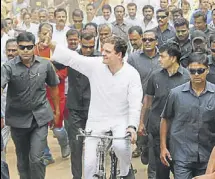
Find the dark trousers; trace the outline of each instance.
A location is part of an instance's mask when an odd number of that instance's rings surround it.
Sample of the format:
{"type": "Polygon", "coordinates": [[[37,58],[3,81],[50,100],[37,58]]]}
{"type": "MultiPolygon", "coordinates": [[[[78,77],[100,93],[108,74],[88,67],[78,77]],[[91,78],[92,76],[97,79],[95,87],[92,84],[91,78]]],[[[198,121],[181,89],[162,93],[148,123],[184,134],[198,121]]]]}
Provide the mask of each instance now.
{"type": "Polygon", "coordinates": [[[174,164],[174,178],[177,179],[192,179],[193,177],[205,174],[207,166],[207,162],[185,162],[175,161],[174,164]]]}
{"type": "Polygon", "coordinates": [[[149,152],[149,161],[147,173],[148,173],[148,179],[156,179],[156,168],[155,155],[153,147],[154,147],[153,138],[151,134],[149,134],[148,137],[148,146],[149,150],[148,148],[149,152]]]}
{"type": "Polygon", "coordinates": [[[46,146],[47,141],[48,129],[48,125],[45,125],[39,128],[35,120],[34,119],[30,128],[12,128],[11,126],[11,136],[14,142],[16,150],[17,160],[17,165],[20,177],[20,179],[45,179],[45,175],[46,167],[44,164],[43,160],[43,156],[44,150],[46,146]]]}
{"type": "Polygon", "coordinates": [[[9,171],[7,163],[1,160],[1,179],[10,179],[9,175],[9,171]]]}
{"type": "Polygon", "coordinates": [[[71,151],[71,168],[73,176],[73,179],[81,179],[82,177],[82,161],[83,143],[83,138],[79,138],[77,141],[75,136],[79,134],[78,129],[80,128],[85,129],[86,123],[88,116],[88,110],[78,111],[80,110],[69,110],[68,123],[68,134],[71,151]]]}
{"type": "Polygon", "coordinates": [[[169,161],[170,165],[170,167],[165,166],[161,161],[160,158],[160,139],[154,137],[154,151],[155,155],[156,171],[156,179],[170,179],[170,172],[171,170],[173,174],[174,169],[173,171],[173,163],[169,161]]]}

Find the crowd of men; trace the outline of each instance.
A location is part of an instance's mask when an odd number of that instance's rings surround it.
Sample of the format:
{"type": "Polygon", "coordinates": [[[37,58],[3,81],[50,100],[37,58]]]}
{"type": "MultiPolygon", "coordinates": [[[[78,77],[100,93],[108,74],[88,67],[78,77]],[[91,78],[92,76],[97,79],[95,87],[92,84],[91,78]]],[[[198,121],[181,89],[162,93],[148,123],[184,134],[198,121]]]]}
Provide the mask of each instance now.
{"type": "Polygon", "coordinates": [[[215,163],[212,151],[215,145],[215,2],[208,0],[175,0],[145,1],[141,3],[137,0],[127,0],[114,5],[106,1],[88,1],[84,8],[75,1],[68,1],[60,2],[50,7],[46,1],[35,4],[25,0],[13,0],[11,11],[6,10],[4,0],[1,6],[1,99],[2,157],[1,174],[3,179],[10,178],[6,162],[6,148],[10,135],[15,145],[17,158],[17,166],[20,179],[45,179],[46,166],[55,162],[47,142],[48,126],[53,130],[53,136],[57,138],[63,159],[71,156],[71,171],[74,179],[81,179],[83,167],[85,179],[92,179],[95,171],[96,141],[85,139],[85,154],[82,168],[83,139],[76,140],[79,129],[89,128],[101,134],[105,131],[112,130],[114,136],[122,136],[127,132],[131,133],[131,141],[136,143],[136,149],[131,153],[129,144],[122,142],[114,142],[113,147],[119,160],[120,176],[124,179],[133,179],[134,175],[130,168],[131,158],[139,157],[144,165],[148,165],[148,179],[169,179],[171,171],[175,179],[215,179],[215,163]]]}

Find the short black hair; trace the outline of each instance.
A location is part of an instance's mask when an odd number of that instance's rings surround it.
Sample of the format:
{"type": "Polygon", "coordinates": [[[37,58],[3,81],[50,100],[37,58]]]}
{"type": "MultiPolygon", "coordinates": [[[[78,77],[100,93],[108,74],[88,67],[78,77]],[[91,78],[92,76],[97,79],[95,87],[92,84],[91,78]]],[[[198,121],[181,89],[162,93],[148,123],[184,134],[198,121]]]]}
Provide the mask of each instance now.
{"type": "Polygon", "coordinates": [[[92,6],[94,10],[95,8],[95,7],[94,3],[89,3],[86,5],[86,9],[88,6],[92,6]]]}
{"type": "Polygon", "coordinates": [[[179,17],[181,18],[177,18],[174,22],[174,26],[175,28],[178,27],[186,25],[186,26],[189,30],[189,21],[183,17],[179,17]]]}
{"type": "Polygon", "coordinates": [[[151,29],[149,30],[147,30],[143,32],[143,34],[148,33],[154,33],[156,41],[158,38],[158,36],[156,31],[151,29]]]}
{"type": "Polygon", "coordinates": [[[36,8],[32,8],[31,11],[31,13],[33,13],[39,10],[36,8]]]}
{"type": "Polygon", "coordinates": [[[169,56],[174,57],[178,58],[177,59],[177,63],[180,63],[181,55],[182,57],[181,52],[181,50],[179,44],[175,42],[168,42],[164,44],[159,48],[159,52],[162,53],[166,51],[167,52],[169,56]]]}
{"type": "Polygon", "coordinates": [[[171,12],[172,16],[173,15],[176,13],[179,13],[183,18],[183,12],[181,8],[174,8],[171,12]]]}
{"type": "Polygon", "coordinates": [[[114,8],[114,13],[116,9],[116,8],[120,7],[123,8],[123,9],[125,13],[125,7],[122,5],[116,5],[114,8]]]}
{"type": "Polygon", "coordinates": [[[205,53],[194,52],[190,54],[188,58],[189,59],[188,61],[188,65],[193,64],[191,63],[195,63],[202,64],[208,68],[209,66],[209,61],[208,57],[206,53],[205,53]]]}
{"type": "Polygon", "coordinates": [[[95,37],[93,33],[84,31],[81,33],[80,39],[83,40],[81,39],[89,40],[94,39],[95,41],[95,37]]]}
{"type": "Polygon", "coordinates": [[[66,36],[67,38],[72,35],[78,35],[78,38],[80,38],[80,34],[78,30],[74,29],[71,29],[67,31],[66,36]]]}
{"type": "Polygon", "coordinates": [[[105,9],[111,10],[109,11],[112,12],[112,8],[111,7],[109,4],[104,4],[102,7],[102,11],[105,9]]]}
{"type": "Polygon", "coordinates": [[[124,58],[128,47],[127,43],[123,38],[116,36],[110,36],[112,37],[108,37],[107,40],[106,38],[104,43],[109,43],[114,45],[114,50],[118,53],[122,52],[120,53],[122,53],[122,58],[124,58]]]}
{"type": "Polygon", "coordinates": [[[75,17],[80,17],[84,18],[84,16],[83,11],[79,9],[75,9],[72,13],[72,17],[77,16],[75,17]]]}
{"type": "Polygon", "coordinates": [[[13,19],[11,18],[5,18],[5,21],[11,21],[13,24],[13,19]]]}
{"type": "Polygon", "coordinates": [[[198,11],[196,12],[195,12],[193,16],[194,18],[195,19],[201,17],[203,17],[204,22],[207,22],[207,15],[202,11],[198,11]]]}
{"type": "Polygon", "coordinates": [[[142,8],[142,12],[143,12],[147,9],[151,9],[153,12],[154,14],[154,7],[150,5],[146,5],[142,8]]]}
{"type": "Polygon", "coordinates": [[[112,29],[110,24],[104,23],[105,24],[100,24],[98,27],[98,29],[99,33],[102,29],[106,28],[110,29],[111,33],[112,31],[112,29]]]}
{"type": "Polygon", "coordinates": [[[67,18],[67,12],[65,8],[57,8],[54,13],[54,17],[56,17],[56,14],[59,12],[64,12],[66,15],[67,18]]]}
{"type": "Polygon", "coordinates": [[[95,28],[96,32],[96,37],[98,33],[97,31],[98,25],[96,23],[90,22],[86,24],[84,28],[85,30],[87,27],[88,26],[93,26],[95,28]]]}
{"type": "Polygon", "coordinates": [[[169,11],[166,9],[159,9],[156,11],[156,15],[161,12],[164,12],[166,16],[169,16],[169,11]]]}
{"type": "Polygon", "coordinates": [[[48,10],[44,8],[40,8],[38,12],[38,14],[42,12],[45,12],[48,16],[48,10]]]}
{"type": "Polygon", "coordinates": [[[42,29],[43,26],[47,26],[51,27],[53,33],[53,27],[50,23],[44,22],[45,23],[41,23],[39,26],[38,31],[40,33],[42,29]]]}
{"type": "Polygon", "coordinates": [[[130,34],[136,31],[140,36],[143,34],[143,31],[141,27],[139,26],[133,26],[129,28],[128,33],[129,34],[130,34]]]}
{"type": "Polygon", "coordinates": [[[135,7],[137,10],[137,6],[136,3],[130,2],[132,3],[128,3],[127,6],[127,8],[130,7],[136,6],[135,7]]]}
{"type": "Polygon", "coordinates": [[[8,39],[6,42],[6,46],[5,44],[6,48],[8,44],[11,43],[16,42],[17,44],[17,39],[13,38],[12,39],[8,39]]]}
{"type": "Polygon", "coordinates": [[[35,44],[35,36],[30,32],[22,32],[24,33],[20,33],[17,37],[17,44],[19,44],[19,42],[33,42],[31,43],[35,44]]]}

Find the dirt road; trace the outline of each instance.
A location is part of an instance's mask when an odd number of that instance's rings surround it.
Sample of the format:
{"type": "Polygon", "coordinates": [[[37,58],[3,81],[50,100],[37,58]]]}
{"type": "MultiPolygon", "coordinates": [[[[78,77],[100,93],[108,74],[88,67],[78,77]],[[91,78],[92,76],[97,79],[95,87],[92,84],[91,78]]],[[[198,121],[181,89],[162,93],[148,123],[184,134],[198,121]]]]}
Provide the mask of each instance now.
{"type": "MultiPolygon", "coordinates": [[[[53,137],[51,133],[50,132],[49,139],[49,145],[56,162],[53,164],[48,166],[47,169],[46,175],[46,179],[72,179],[70,159],[66,159],[64,160],[61,158],[60,149],[56,139],[54,138],[53,137]]],[[[7,163],[8,161],[10,171],[11,179],[19,179],[18,174],[16,167],[16,158],[14,145],[11,139],[10,141],[7,148],[7,163]]],[[[136,175],[136,179],[146,179],[147,177],[146,173],[147,167],[141,164],[143,163],[140,162],[140,158],[136,158],[138,159],[133,159],[133,162],[134,168],[138,170],[137,174],[136,175]]]]}

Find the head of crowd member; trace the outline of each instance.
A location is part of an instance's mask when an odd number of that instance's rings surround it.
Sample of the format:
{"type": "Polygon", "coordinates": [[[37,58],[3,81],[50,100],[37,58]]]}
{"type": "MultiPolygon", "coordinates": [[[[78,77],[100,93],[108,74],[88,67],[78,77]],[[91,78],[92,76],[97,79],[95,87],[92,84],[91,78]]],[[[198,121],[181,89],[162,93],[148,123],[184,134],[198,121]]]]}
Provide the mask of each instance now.
{"type": "Polygon", "coordinates": [[[4,19],[1,19],[1,39],[4,34],[6,30],[7,25],[4,19]]]}
{"type": "Polygon", "coordinates": [[[55,10],[54,15],[56,22],[56,28],[64,29],[67,19],[67,11],[63,8],[59,8],[55,10]]]}
{"type": "Polygon", "coordinates": [[[104,44],[105,40],[106,39],[112,35],[112,30],[110,25],[106,24],[101,24],[100,26],[99,24],[98,30],[99,34],[99,38],[102,45],[104,44]]]}
{"type": "Polygon", "coordinates": [[[182,9],[178,8],[176,8],[171,11],[171,12],[173,20],[173,23],[176,19],[181,18],[183,17],[183,13],[182,9]]]}
{"type": "Polygon", "coordinates": [[[190,71],[190,76],[191,84],[194,85],[205,85],[206,81],[207,74],[209,73],[209,61],[207,55],[204,53],[200,53],[194,52],[189,55],[188,67],[189,73],[190,71]]]}
{"type": "Polygon", "coordinates": [[[8,39],[6,42],[6,55],[9,61],[10,60],[14,58],[14,57],[18,56],[18,47],[16,39],[8,39]]]}
{"type": "Polygon", "coordinates": [[[156,16],[158,24],[158,25],[162,27],[162,26],[166,26],[168,24],[169,18],[169,14],[168,10],[164,9],[158,9],[156,12],[156,16]]]}
{"type": "Polygon", "coordinates": [[[104,4],[102,7],[102,14],[105,20],[108,20],[110,18],[112,11],[112,9],[110,5],[108,4],[104,4]]]}
{"type": "Polygon", "coordinates": [[[55,8],[53,7],[49,7],[48,10],[48,15],[49,13],[48,18],[49,22],[54,23],[55,23],[54,12],[55,12],[55,8]]]}
{"type": "Polygon", "coordinates": [[[182,0],[181,6],[183,13],[184,14],[188,14],[189,13],[191,9],[190,4],[187,0],[182,0]]]}
{"type": "Polygon", "coordinates": [[[23,16],[23,22],[26,26],[30,26],[31,22],[31,13],[24,13],[23,16]]]}
{"type": "Polygon", "coordinates": [[[79,9],[75,9],[72,13],[72,18],[74,25],[75,29],[79,30],[80,32],[82,30],[83,26],[83,22],[84,16],[83,11],[79,9]]]}
{"type": "Polygon", "coordinates": [[[196,30],[198,30],[205,31],[207,28],[207,15],[202,11],[196,11],[198,12],[194,13],[193,18],[194,16],[194,26],[196,30]]]}
{"type": "Polygon", "coordinates": [[[158,38],[155,32],[151,30],[148,30],[143,33],[142,42],[143,46],[142,44],[143,52],[149,56],[153,55],[152,56],[156,53],[156,50],[157,52],[156,48],[158,44],[157,38],[158,40],[158,38]]]}
{"type": "Polygon", "coordinates": [[[39,18],[39,22],[42,23],[48,22],[48,11],[47,10],[42,8],[42,9],[39,10],[38,14],[39,18]]]}
{"type": "Polygon", "coordinates": [[[137,5],[134,3],[128,3],[127,5],[127,9],[129,17],[131,18],[135,18],[136,17],[137,9],[137,5]]]}
{"type": "Polygon", "coordinates": [[[95,37],[93,33],[90,33],[86,31],[84,32],[82,32],[81,37],[80,43],[81,47],[81,49],[80,50],[82,55],[87,56],[92,56],[94,51],[95,45],[95,37]]]}
{"type": "Polygon", "coordinates": [[[92,22],[86,24],[84,29],[88,32],[92,33],[96,38],[98,34],[97,29],[97,24],[92,22]]]}
{"type": "Polygon", "coordinates": [[[191,40],[193,51],[194,52],[202,53],[206,53],[207,51],[207,37],[204,32],[199,30],[195,30],[191,35],[191,40]]]}
{"type": "Polygon", "coordinates": [[[94,16],[95,16],[96,10],[96,9],[93,3],[90,3],[86,5],[86,11],[87,17],[91,18],[92,20],[94,16]]]}
{"type": "Polygon", "coordinates": [[[199,0],[199,7],[201,10],[202,11],[205,13],[208,11],[209,5],[209,0],[199,0]]]}
{"type": "Polygon", "coordinates": [[[22,32],[24,33],[20,33],[17,37],[18,53],[19,56],[22,62],[22,63],[27,64],[29,64],[33,62],[34,51],[35,45],[35,36],[30,32],[22,32]]]}
{"type": "Polygon", "coordinates": [[[22,8],[20,11],[20,17],[22,21],[23,19],[23,15],[28,12],[28,9],[26,8],[22,8]]]}
{"type": "Polygon", "coordinates": [[[124,20],[125,13],[125,9],[124,6],[120,5],[116,5],[118,6],[115,6],[114,11],[116,22],[123,22],[124,20]]]}
{"type": "Polygon", "coordinates": [[[52,37],[53,31],[53,27],[50,23],[44,22],[46,23],[42,23],[39,25],[38,32],[39,43],[45,43],[47,35],[48,33],[51,39],[52,37]]]}
{"type": "Polygon", "coordinates": [[[160,0],[160,8],[163,9],[167,9],[168,7],[168,0],[160,0]]]}
{"type": "Polygon", "coordinates": [[[80,42],[80,34],[78,30],[74,29],[69,29],[71,30],[68,30],[66,34],[68,46],[69,49],[73,50],[77,50],[80,42]]]}
{"type": "Polygon", "coordinates": [[[135,51],[141,49],[142,47],[142,40],[143,32],[141,27],[139,26],[133,26],[131,27],[130,27],[128,31],[129,39],[130,42],[132,46],[135,51]]]}
{"type": "Polygon", "coordinates": [[[144,16],[144,20],[151,21],[154,15],[154,7],[150,5],[145,5],[142,10],[143,16],[144,16]]]}
{"type": "Polygon", "coordinates": [[[7,27],[8,30],[12,30],[13,28],[13,19],[9,18],[6,18],[5,20],[7,27]]]}
{"type": "Polygon", "coordinates": [[[31,22],[34,23],[38,24],[39,22],[39,13],[38,9],[34,8],[31,10],[31,22]]]}
{"type": "Polygon", "coordinates": [[[123,59],[125,56],[128,46],[126,41],[120,37],[116,36],[111,36],[106,39],[104,44],[103,47],[102,56],[103,54],[103,63],[110,67],[115,67],[122,64],[123,63],[123,59]]]}
{"type": "Polygon", "coordinates": [[[182,18],[178,18],[174,21],[174,25],[176,32],[176,36],[180,43],[181,42],[186,42],[189,38],[189,23],[185,18],[181,17],[182,18]]]}
{"type": "Polygon", "coordinates": [[[210,40],[209,38],[210,42],[210,46],[211,54],[213,58],[213,59],[215,63],[215,36],[210,36],[210,40]]]}
{"type": "Polygon", "coordinates": [[[179,45],[173,42],[174,43],[171,42],[164,44],[159,48],[159,57],[160,55],[159,61],[162,68],[167,70],[173,68],[175,66],[179,66],[181,55],[181,53],[179,45]]]}

